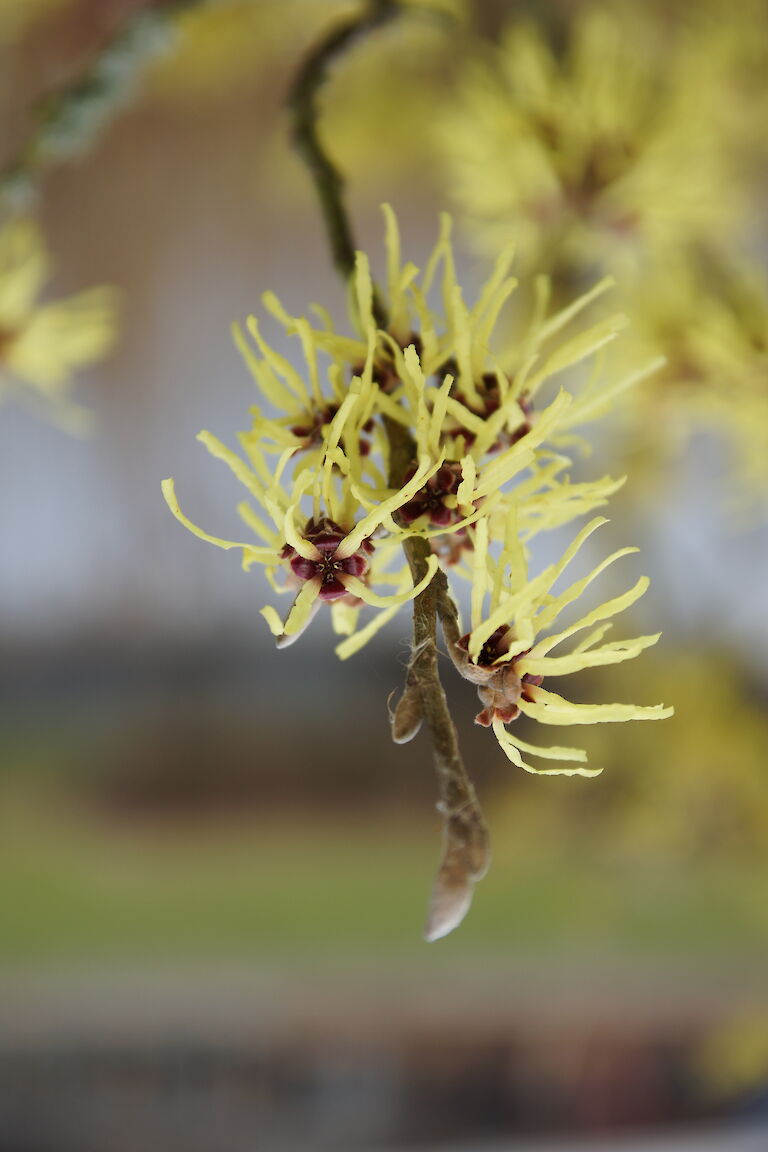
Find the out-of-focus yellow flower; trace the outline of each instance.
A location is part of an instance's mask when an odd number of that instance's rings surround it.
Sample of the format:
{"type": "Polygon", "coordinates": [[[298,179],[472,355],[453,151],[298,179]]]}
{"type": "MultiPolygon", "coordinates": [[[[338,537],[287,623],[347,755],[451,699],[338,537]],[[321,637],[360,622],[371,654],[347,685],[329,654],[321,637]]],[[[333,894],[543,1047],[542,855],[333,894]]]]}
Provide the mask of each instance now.
{"type": "MultiPolygon", "coordinates": [[[[681,20],[690,22],[693,17],[697,33],[696,48],[681,63],[681,80],[698,93],[716,87],[717,98],[707,105],[707,124],[718,140],[726,140],[728,149],[737,157],[748,180],[760,175],[759,167],[768,159],[768,140],[764,129],[768,112],[768,8],[763,0],[740,0],[735,5],[726,0],[700,0],[693,13],[688,3],[682,6],[681,20]]],[[[762,193],[761,181],[754,189],[759,197],[762,193]]]]}
{"type": "Polygon", "coordinates": [[[518,537],[516,511],[513,506],[500,556],[496,559],[489,549],[487,521],[481,521],[475,528],[471,631],[462,639],[454,659],[463,676],[476,684],[483,707],[476,722],[492,727],[502,749],[512,762],[532,773],[592,776],[603,770],[584,767],[588,756],[581,748],[532,746],[508,731],[507,726],[522,714],[544,724],[554,726],[663,719],[674,711],[661,705],[646,707],[624,704],[574,704],[541,686],[545,677],[573,674],[587,668],[616,664],[633,658],[658,641],[660,634],[641,636],[629,640],[602,642],[612,625],[608,621],[634,604],[647,591],[648,579],[642,576],[630,590],[599,605],[560,631],[550,631],[562,612],[580,598],[590,584],[612,563],[637,549],[624,548],[610,555],[586,575],[555,596],[551,590],[591,534],[607,521],[597,517],[581,530],[558,561],[533,578],[528,574],[526,558],[518,537]],[[564,767],[534,768],[523,757],[523,753],[568,764],[564,767]],[[549,655],[555,647],[582,632],[587,632],[566,655],[549,655]]]}
{"type": "Polygon", "coordinates": [[[538,25],[514,22],[499,47],[485,59],[468,61],[456,101],[450,105],[441,124],[450,181],[458,207],[468,217],[481,244],[492,251],[512,235],[518,239],[523,257],[539,265],[585,270],[605,262],[613,271],[642,259],[649,247],[658,251],[719,232],[732,226],[736,193],[722,141],[712,132],[708,109],[718,101],[718,76],[689,66],[695,31],[682,26],[674,37],[640,4],[589,5],[575,13],[564,53],[557,54],[538,25]]]}
{"type": "Polygon", "coordinates": [[[115,335],[116,303],[113,291],[106,288],[95,288],[61,301],[39,303],[38,299],[49,273],[49,263],[39,230],[32,221],[11,221],[0,229],[0,395],[19,383],[45,399],[54,411],[67,409],[69,386],[75,373],[103,357],[113,344],[115,335]]]}
{"type": "Polygon", "coordinates": [[[710,1027],[697,1054],[696,1069],[698,1075],[720,1099],[756,1092],[763,1093],[768,1076],[768,1013],[752,1009],[747,1012],[742,1011],[731,1018],[710,1027]]]}
{"type": "Polygon", "coordinates": [[[627,307],[635,319],[626,351],[642,360],[653,354],[664,356],[665,364],[632,398],[630,431],[646,451],[653,450],[656,463],[666,447],[678,449],[695,430],[710,430],[725,441],[731,458],[731,470],[743,493],[763,500],[768,492],[768,281],[763,273],[743,263],[728,266],[690,255],[653,269],[627,297],[627,307]]]}

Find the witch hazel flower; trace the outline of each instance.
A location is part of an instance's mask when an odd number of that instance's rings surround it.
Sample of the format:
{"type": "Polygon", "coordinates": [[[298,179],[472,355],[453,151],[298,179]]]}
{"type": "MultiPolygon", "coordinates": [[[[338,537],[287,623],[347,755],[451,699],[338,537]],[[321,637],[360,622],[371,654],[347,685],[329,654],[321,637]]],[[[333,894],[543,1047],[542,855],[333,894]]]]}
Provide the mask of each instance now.
{"type": "MultiPolygon", "coordinates": [[[[285,621],[271,605],[261,610],[280,648],[290,645],[302,634],[323,602],[331,604],[336,613],[334,624],[340,633],[354,632],[357,611],[364,604],[390,611],[418,595],[433,577],[439,563],[434,556],[423,579],[415,584],[402,578],[408,566],[401,560],[395,591],[378,593],[372,585],[381,577],[390,584],[394,575],[387,570],[401,537],[392,517],[439,468],[441,463],[422,462],[408,482],[355,521],[359,504],[349,462],[337,445],[325,454],[317,473],[302,468],[289,481],[284,478],[294,450],[284,451],[272,476],[265,459],[248,440],[250,465],[206,431],[198,437],[213,455],[226,463],[269,519],[265,520],[247,501],[237,506],[240,516],[258,538],[258,543],[238,542],[211,535],[188,519],[179,507],[173,479],[163,481],[163,493],[171,511],[184,526],[198,537],[223,549],[240,548],[244,570],[257,563],[264,564],[272,587],[281,592],[299,589],[285,621]],[[310,496],[314,505],[328,508],[299,522],[300,500],[310,496]],[[386,524],[391,529],[392,539],[378,549],[372,537],[386,524]]],[[[376,630],[368,626],[367,637],[376,630]]]]}
{"type": "Polygon", "coordinates": [[[50,274],[50,263],[40,231],[31,220],[15,219],[0,226],[0,397],[12,391],[44,403],[47,414],[71,424],[76,428],[88,414],[71,401],[69,390],[75,373],[105,357],[114,342],[116,325],[116,300],[114,292],[106,287],[90,289],[63,300],[40,302],[39,297],[50,274]]]}
{"type": "Polygon", "coordinates": [[[580,531],[557,562],[532,579],[528,574],[526,557],[514,530],[508,533],[498,561],[489,556],[486,521],[477,525],[472,590],[472,629],[455,644],[452,657],[462,676],[477,686],[482,708],[475,721],[492,729],[503,751],[513,763],[531,773],[594,776],[603,770],[587,768],[585,751],[571,747],[530,745],[506,728],[522,714],[547,726],[664,719],[674,712],[662,705],[602,704],[576,704],[543,687],[544,677],[568,675],[587,668],[615,664],[635,657],[658,641],[661,633],[602,643],[612,624],[605,623],[634,604],[647,591],[649,580],[642,576],[630,590],[599,605],[560,631],[549,632],[563,611],[577,600],[606,568],[637,549],[624,547],[608,556],[586,575],[555,596],[551,590],[591,534],[608,521],[597,516],[580,531]],[[564,762],[567,766],[538,768],[523,759],[523,753],[538,758],[564,762]],[[554,648],[591,628],[566,655],[549,655],[554,648]]]}

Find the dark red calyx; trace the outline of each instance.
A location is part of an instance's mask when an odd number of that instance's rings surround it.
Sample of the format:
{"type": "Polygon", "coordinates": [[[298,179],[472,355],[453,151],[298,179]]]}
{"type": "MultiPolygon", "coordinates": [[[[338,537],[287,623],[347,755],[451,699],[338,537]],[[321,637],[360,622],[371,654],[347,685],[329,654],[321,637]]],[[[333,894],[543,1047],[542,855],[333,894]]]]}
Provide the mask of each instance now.
{"type": "Polygon", "coordinates": [[[316,548],[320,554],[316,559],[301,556],[289,545],[284,546],[281,555],[290,561],[291,570],[302,581],[320,579],[319,599],[333,601],[349,594],[341,577],[345,575],[362,578],[367,574],[369,567],[369,557],[375,547],[369,539],[364,540],[357,551],[350,556],[341,558],[336,556],[338,546],[347,534],[343,528],[329,518],[323,517],[317,520],[311,518],[305,526],[303,537],[316,548]]]}
{"type": "MultiPolygon", "coordinates": [[[[446,503],[446,498],[457,494],[461,480],[461,466],[459,462],[453,461],[443,464],[418,492],[400,510],[400,515],[406,523],[410,523],[423,516],[428,516],[430,523],[437,527],[447,527],[463,518],[457,507],[449,507],[446,503]]],[[[414,466],[406,475],[405,482],[412,478],[416,471],[414,466]]]]}

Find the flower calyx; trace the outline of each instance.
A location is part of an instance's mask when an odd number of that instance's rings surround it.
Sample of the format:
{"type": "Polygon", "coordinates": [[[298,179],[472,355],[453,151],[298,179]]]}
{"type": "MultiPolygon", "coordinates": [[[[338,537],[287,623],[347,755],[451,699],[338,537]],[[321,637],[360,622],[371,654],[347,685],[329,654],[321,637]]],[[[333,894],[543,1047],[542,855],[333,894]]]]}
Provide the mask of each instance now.
{"type": "Polygon", "coordinates": [[[313,581],[318,588],[318,599],[331,602],[350,595],[345,584],[345,575],[361,579],[367,575],[370,565],[369,558],[374,549],[373,543],[368,539],[363,540],[358,550],[349,555],[339,554],[339,547],[348,534],[345,530],[327,516],[308,520],[301,537],[307,546],[301,554],[288,543],[282,548],[281,557],[287,561],[294,576],[303,583],[313,581]]]}
{"type": "MultiPolygon", "coordinates": [[[[457,494],[462,477],[461,464],[455,461],[447,461],[431,476],[424,486],[406,503],[399,509],[399,515],[405,523],[409,524],[426,515],[430,524],[435,527],[446,528],[462,519],[462,513],[458,510],[457,494]]],[[[406,482],[414,476],[417,470],[416,465],[412,465],[405,477],[406,482]]]]}
{"type": "Polygon", "coordinates": [[[489,728],[496,719],[507,725],[520,715],[519,700],[529,700],[529,689],[541,685],[544,677],[527,674],[521,676],[515,669],[516,662],[528,653],[522,651],[512,660],[503,660],[515,638],[512,629],[502,626],[493,633],[483,645],[476,659],[469,658],[469,634],[464,635],[455,645],[453,650],[454,662],[461,675],[477,686],[478,695],[483,707],[475,718],[475,723],[489,728]]]}

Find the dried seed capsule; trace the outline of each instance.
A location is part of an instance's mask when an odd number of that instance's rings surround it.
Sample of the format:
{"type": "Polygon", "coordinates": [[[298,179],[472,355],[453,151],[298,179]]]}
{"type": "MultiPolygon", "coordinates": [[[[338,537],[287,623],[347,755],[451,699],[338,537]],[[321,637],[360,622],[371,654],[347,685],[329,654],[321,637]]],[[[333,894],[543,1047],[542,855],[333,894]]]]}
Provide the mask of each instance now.
{"type": "Polygon", "coordinates": [[[421,727],[423,716],[421,698],[418,688],[414,685],[407,685],[391,716],[391,728],[393,741],[398,744],[406,743],[415,737],[421,727]]]}

